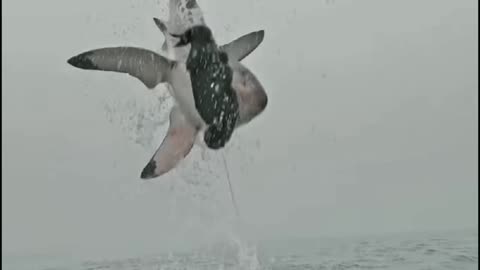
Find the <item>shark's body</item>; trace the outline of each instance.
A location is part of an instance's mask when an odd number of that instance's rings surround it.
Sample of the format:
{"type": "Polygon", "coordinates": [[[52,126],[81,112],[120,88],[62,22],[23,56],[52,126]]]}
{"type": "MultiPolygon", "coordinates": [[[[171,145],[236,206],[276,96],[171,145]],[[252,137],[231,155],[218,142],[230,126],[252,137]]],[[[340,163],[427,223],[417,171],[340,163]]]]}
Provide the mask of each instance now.
{"type": "MultiPolygon", "coordinates": [[[[68,63],[82,69],[111,71],[125,73],[137,78],[148,88],[152,89],[160,83],[169,83],[169,92],[176,101],[170,113],[170,122],[167,134],[159,147],[149,162],[142,171],[141,178],[146,179],[154,178],[166,173],[176,166],[190,151],[198,135],[203,133],[208,126],[196,108],[190,75],[187,68],[186,61],[190,46],[174,48],[174,37],[167,34],[171,25],[177,30],[188,29],[192,21],[198,25],[204,21],[198,6],[194,0],[170,0],[170,14],[180,11],[183,4],[185,14],[200,14],[199,18],[194,19],[179,15],[171,16],[170,24],[164,24],[160,20],[154,19],[157,25],[167,38],[163,47],[173,59],[167,58],[147,49],[132,47],[113,47],[97,49],[85,52],[69,59],[68,63]],[[187,11],[187,6],[192,8],[191,13],[187,11]]],[[[219,48],[228,56],[228,63],[233,73],[231,86],[238,100],[238,119],[235,123],[235,127],[247,123],[263,111],[267,104],[267,97],[263,88],[254,75],[239,62],[258,46],[263,39],[264,31],[250,33],[219,48]]]]}

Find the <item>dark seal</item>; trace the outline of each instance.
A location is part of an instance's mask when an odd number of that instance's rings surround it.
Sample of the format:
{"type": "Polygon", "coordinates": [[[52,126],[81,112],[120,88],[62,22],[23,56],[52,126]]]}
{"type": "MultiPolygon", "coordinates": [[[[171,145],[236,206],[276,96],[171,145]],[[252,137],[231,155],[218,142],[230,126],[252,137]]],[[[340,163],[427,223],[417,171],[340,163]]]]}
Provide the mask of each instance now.
{"type": "Polygon", "coordinates": [[[208,126],[204,136],[204,141],[209,148],[218,149],[224,147],[231,137],[233,133],[239,114],[239,106],[237,97],[231,86],[232,84],[233,73],[228,63],[228,58],[227,54],[219,49],[213,37],[211,30],[205,26],[199,25],[189,29],[181,35],[172,35],[181,39],[176,46],[183,46],[191,43],[191,48],[186,62],[186,66],[190,76],[195,104],[195,106],[199,114],[208,126]]]}

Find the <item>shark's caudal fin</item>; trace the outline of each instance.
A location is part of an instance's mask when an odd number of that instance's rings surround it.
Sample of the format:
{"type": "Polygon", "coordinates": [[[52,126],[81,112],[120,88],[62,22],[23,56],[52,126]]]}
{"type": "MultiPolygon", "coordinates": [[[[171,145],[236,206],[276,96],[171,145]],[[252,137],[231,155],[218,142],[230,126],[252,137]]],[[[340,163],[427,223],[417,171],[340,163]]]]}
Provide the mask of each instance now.
{"type": "Polygon", "coordinates": [[[195,0],[169,0],[169,16],[168,21],[158,19],[154,19],[156,24],[165,36],[165,40],[161,49],[164,54],[173,59],[184,61],[187,57],[189,51],[187,47],[181,48],[173,48],[177,41],[174,37],[170,36],[164,29],[167,28],[169,32],[180,33],[185,31],[189,28],[196,25],[205,25],[205,22],[201,8],[195,0]]]}
{"type": "Polygon", "coordinates": [[[174,61],[168,59],[152,51],[140,48],[132,47],[111,47],[92,50],[82,53],[67,60],[67,62],[73,66],[81,69],[94,70],[110,71],[122,73],[126,73],[140,80],[147,88],[152,89],[158,84],[166,81],[174,61]]]}
{"type": "Polygon", "coordinates": [[[187,156],[193,146],[197,132],[196,128],[190,124],[177,106],[174,106],[170,113],[170,121],[167,134],[156,152],[144,168],[141,174],[141,179],[150,179],[158,177],[168,172],[177,166],[177,164],[187,156]]]}
{"type": "Polygon", "coordinates": [[[183,31],[190,27],[194,25],[205,25],[205,22],[202,11],[196,0],[169,0],[169,22],[175,31],[183,31]]]}

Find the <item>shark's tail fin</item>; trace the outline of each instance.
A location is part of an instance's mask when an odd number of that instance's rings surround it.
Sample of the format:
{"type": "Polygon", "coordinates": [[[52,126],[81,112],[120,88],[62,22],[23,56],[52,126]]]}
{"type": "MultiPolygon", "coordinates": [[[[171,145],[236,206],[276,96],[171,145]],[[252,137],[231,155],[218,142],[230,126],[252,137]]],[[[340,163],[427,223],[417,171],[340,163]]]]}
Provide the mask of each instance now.
{"type": "Polygon", "coordinates": [[[196,0],[170,0],[169,5],[169,20],[174,28],[179,28],[172,30],[179,31],[184,31],[192,26],[201,24],[203,26],[205,22],[202,11],[196,0]]]}

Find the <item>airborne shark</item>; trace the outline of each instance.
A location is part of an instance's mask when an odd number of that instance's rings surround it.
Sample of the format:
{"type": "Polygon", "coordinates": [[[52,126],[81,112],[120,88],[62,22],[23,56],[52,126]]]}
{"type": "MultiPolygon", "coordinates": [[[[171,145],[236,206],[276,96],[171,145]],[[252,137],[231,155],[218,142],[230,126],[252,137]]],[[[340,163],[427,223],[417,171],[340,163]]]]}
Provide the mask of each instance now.
{"type": "MultiPolygon", "coordinates": [[[[91,50],[80,54],[69,59],[68,63],[81,69],[111,71],[125,73],[137,78],[148,88],[152,89],[160,83],[166,83],[170,84],[169,91],[175,100],[175,104],[171,110],[169,128],[165,137],[161,144],[141,173],[141,178],[146,179],[154,178],[166,173],[176,166],[190,151],[199,133],[203,120],[195,109],[191,82],[186,66],[186,57],[189,51],[189,46],[181,47],[174,47],[175,37],[167,33],[184,31],[195,25],[205,25],[201,10],[195,0],[170,0],[170,21],[166,23],[154,18],[157,25],[165,36],[166,40],[162,48],[175,60],[165,57],[147,49],[132,47],[110,47],[91,50]]],[[[259,44],[263,41],[264,31],[257,31],[243,36],[218,48],[228,56],[228,64],[233,72],[233,76],[231,86],[238,100],[239,114],[236,127],[247,123],[262,112],[267,104],[267,96],[262,86],[256,77],[243,65],[239,62],[257,48],[259,44]]]]}

